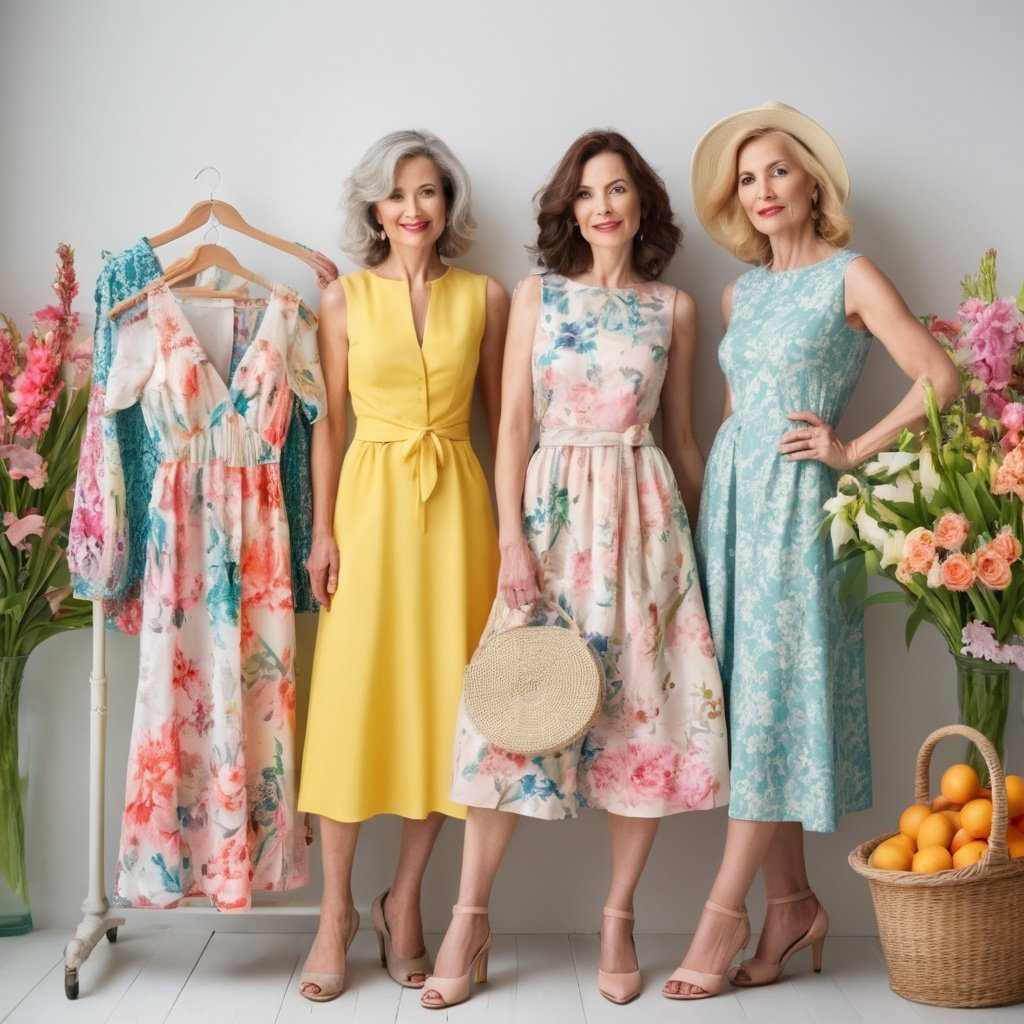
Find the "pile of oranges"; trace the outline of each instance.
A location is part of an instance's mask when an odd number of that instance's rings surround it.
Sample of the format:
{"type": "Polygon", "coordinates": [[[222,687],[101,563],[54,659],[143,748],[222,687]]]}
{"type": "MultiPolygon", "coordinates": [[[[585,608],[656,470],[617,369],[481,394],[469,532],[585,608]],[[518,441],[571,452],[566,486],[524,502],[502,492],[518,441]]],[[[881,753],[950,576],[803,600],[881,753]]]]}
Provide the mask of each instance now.
{"type": "MultiPolygon", "coordinates": [[[[899,820],[899,833],[876,847],[869,859],[870,866],[884,870],[926,873],[965,867],[982,859],[986,853],[992,825],[993,809],[990,790],[981,787],[977,774],[971,766],[960,763],[948,768],[941,778],[941,794],[929,804],[914,804],[904,809],[899,820]]],[[[1008,818],[1006,841],[1010,858],[1024,857],[1024,778],[1014,775],[1006,775],[1008,818]]]]}

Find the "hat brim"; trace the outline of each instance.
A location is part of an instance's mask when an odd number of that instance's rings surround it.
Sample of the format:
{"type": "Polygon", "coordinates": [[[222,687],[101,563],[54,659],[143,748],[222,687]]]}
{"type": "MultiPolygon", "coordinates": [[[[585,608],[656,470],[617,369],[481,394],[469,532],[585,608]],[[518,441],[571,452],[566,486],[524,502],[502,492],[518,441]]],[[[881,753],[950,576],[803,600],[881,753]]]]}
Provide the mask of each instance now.
{"type": "Polygon", "coordinates": [[[779,128],[799,140],[823,166],[841,202],[846,204],[850,193],[850,179],[842,153],[832,136],[819,124],[796,109],[780,103],[770,103],[728,115],[707,130],[695,147],[691,165],[691,188],[694,207],[702,227],[717,244],[732,251],[731,240],[709,206],[710,194],[723,173],[735,174],[735,169],[721,166],[724,159],[735,159],[730,148],[737,135],[761,128],[779,128]]]}

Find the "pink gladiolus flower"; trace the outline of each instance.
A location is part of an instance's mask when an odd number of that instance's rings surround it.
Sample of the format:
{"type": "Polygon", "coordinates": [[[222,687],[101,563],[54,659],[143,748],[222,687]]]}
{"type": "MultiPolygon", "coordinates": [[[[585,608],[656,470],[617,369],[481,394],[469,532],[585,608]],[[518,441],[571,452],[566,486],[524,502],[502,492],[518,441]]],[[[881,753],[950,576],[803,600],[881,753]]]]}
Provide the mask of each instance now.
{"type": "Polygon", "coordinates": [[[976,322],[980,317],[985,308],[985,303],[978,299],[974,298],[967,298],[960,306],[958,312],[962,319],[967,321],[976,322]]]}
{"type": "Polygon", "coordinates": [[[36,311],[33,315],[33,319],[43,333],[55,330],[60,326],[66,315],[64,310],[51,304],[36,311]]]}
{"type": "Polygon", "coordinates": [[[27,479],[32,488],[37,489],[43,487],[47,479],[47,464],[37,452],[18,444],[0,445],[0,458],[7,461],[9,476],[13,479],[27,479]]]}
{"type": "Polygon", "coordinates": [[[47,429],[56,400],[64,386],[60,376],[61,360],[59,354],[45,343],[38,342],[27,351],[25,368],[14,383],[11,395],[15,408],[12,420],[15,426],[15,436],[26,438],[41,434],[47,429]]]}
{"type": "Polygon", "coordinates": [[[1008,431],[1020,431],[1024,426],[1024,404],[1015,401],[1004,406],[1000,415],[1000,422],[1003,428],[1008,431]]]}
{"type": "Polygon", "coordinates": [[[13,382],[14,374],[17,367],[17,358],[13,340],[8,332],[0,329],[0,386],[4,390],[9,390],[13,382]]]}
{"type": "Polygon", "coordinates": [[[30,546],[27,538],[33,536],[41,536],[46,525],[43,517],[35,513],[30,513],[19,519],[13,512],[4,512],[3,523],[8,541],[18,550],[27,550],[30,546]]]}
{"type": "Polygon", "coordinates": [[[953,347],[957,347],[963,324],[957,320],[946,320],[930,315],[928,328],[938,340],[944,340],[953,347]]]}

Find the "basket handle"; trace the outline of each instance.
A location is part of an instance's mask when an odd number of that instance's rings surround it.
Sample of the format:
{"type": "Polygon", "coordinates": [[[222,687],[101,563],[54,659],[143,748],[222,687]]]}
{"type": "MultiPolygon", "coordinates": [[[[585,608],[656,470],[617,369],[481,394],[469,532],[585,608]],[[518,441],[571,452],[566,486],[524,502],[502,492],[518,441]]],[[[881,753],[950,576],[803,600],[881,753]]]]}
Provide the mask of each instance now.
{"type": "Polygon", "coordinates": [[[1007,815],[1007,798],[1004,772],[993,744],[980,732],[962,725],[950,725],[936,730],[927,737],[921,747],[917,757],[915,788],[915,802],[930,804],[929,772],[932,752],[940,740],[953,736],[963,736],[978,748],[989,770],[993,807],[993,816],[988,848],[983,863],[998,867],[1009,862],[1006,841],[1007,815]]]}
{"type": "MultiPolygon", "coordinates": [[[[565,611],[560,604],[555,601],[549,599],[538,602],[539,605],[554,612],[567,626],[579,635],[583,636],[581,628],[565,611]]],[[[493,631],[497,632],[505,626],[514,610],[505,605],[505,613],[501,618],[501,620],[493,624],[493,631]]]]}

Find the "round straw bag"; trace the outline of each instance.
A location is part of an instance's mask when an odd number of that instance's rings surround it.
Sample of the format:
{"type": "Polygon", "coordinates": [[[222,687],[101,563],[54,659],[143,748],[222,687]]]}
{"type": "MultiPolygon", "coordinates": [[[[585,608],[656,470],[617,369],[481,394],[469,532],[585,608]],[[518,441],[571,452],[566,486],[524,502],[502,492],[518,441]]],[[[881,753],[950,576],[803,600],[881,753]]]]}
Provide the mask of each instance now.
{"type": "Polygon", "coordinates": [[[982,860],[968,867],[927,874],[876,869],[868,865],[869,854],[892,833],[873,838],[852,851],[848,860],[854,871],[868,879],[892,989],[901,996],[922,1003],[951,1007],[975,1007],[1008,1005],[1024,999],[1024,858],[1009,859],[1006,846],[1007,804],[1004,773],[992,744],[978,731],[955,724],[933,732],[922,745],[917,760],[915,802],[930,803],[929,772],[932,750],[941,739],[951,736],[965,736],[979,748],[989,769],[993,806],[993,818],[988,851],[982,860]]]}
{"type": "Polygon", "coordinates": [[[595,724],[603,705],[604,673],[598,658],[578,628],[559,606],[552,602],[550,606],[569,627],[527,625],[496,631],[479,647],[464,673],[463,699],[468,716],[478,731],[494,746],[513,753],[532,755],[552,753],[573,744],[595,724]]]}

